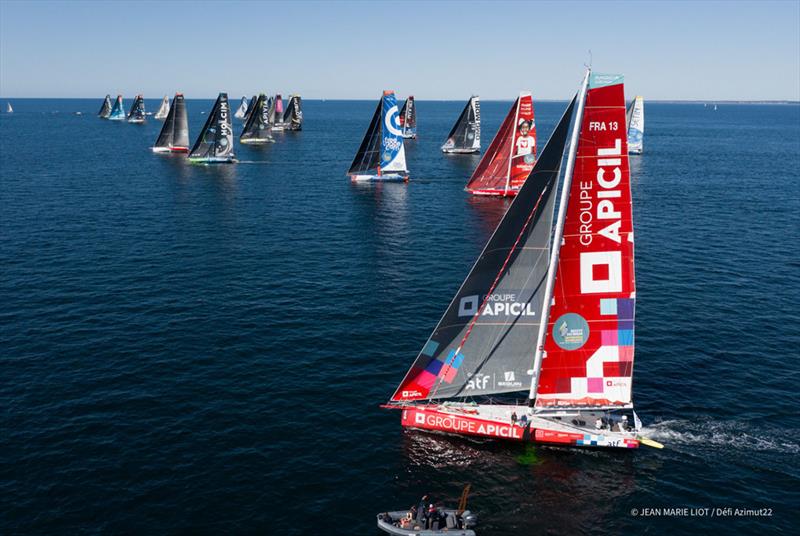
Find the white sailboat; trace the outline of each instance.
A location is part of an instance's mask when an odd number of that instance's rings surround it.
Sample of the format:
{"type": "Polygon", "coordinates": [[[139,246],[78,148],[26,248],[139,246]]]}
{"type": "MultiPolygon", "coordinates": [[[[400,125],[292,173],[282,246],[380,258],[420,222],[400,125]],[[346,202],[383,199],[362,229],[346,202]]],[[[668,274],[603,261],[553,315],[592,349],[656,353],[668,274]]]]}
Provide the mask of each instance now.
{"type": "Polygon", "coordinates": [[[637,155],[642,154],[643,150],[644,116],[644,99],[640,96],[636,96],[626,112],[627,128],[628,144],[629,154],[633,154],[637,155]]]}

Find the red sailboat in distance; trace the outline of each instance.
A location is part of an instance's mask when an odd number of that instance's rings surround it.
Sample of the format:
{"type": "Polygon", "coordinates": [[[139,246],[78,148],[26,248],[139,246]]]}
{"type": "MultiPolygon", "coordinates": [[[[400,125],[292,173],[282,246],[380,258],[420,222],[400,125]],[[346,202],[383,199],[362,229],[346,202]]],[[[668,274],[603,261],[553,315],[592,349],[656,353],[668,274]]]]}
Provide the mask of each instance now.
{"type": "Polygon", "coordinates": [[[468,192],[477,195],[515,196],[532,170],[536,160],[536,131],[532,96],[530,92],[521,92],[471,177],[465,188],[468,192]]]}
{"type": "MultiPolygon", "coordinates": [[[[635,288],[633,235],[623,76],[587,73],[578,93],[570,103],[539,158],[456,295],[386,407],[402,409],[401,425],[410,428],[567,446],[635,448],[642,444],[661,447],[658,443],[641,436],[641,423],[633,410],[632,393],[635,288]],[[560,180],[562,181],[558,213],[554,215],[560,180]]],[[[515,104],[514,121],[523,104],[515,104]]]]}

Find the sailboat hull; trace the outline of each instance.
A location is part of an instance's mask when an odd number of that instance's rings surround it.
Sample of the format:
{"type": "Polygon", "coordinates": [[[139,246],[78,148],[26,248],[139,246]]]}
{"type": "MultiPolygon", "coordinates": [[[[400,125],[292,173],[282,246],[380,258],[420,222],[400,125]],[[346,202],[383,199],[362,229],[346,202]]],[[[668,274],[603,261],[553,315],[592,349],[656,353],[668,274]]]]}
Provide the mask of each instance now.
{"type": "Polygon", "coordinates": [[[507,189],[509,190],[501,189],[471,189],[465,188],[465,192],[466,191],[473,195],[488,196],[514,197],[517,195],[518,189],[507,189]]]}
{"type": "Polygon", "coordinates": [[[353,182],[408,182],[408,175],[406,175],[395,173],[385,173],[381,175],[359,174],[351,174],[350,177],[353,182]]]}
{"type": "Polygon", "coordinates": [[[596,412],[572,413],[564,413],[560,421],[531,414],[529,406],[450,404],[445,405],[419,406],[407,407],[402,410],[401,423],[404,428],[424,430],[455,434],[561,446],[595,448],[638,448],[640,442],[634,432],[619,432],[606,429],[593,429],[579,423],[592,423],[601,414],[596,412]],[[511,421],[511,413],[526,416],[528,424],[524,426],[511,421]]]}
{"type": "Polygon", "coordinates": [[[480,152],[480,148],[458,149],[444,149],[443,147],[442,152],[446,154],[475,154],[480,152]]]}

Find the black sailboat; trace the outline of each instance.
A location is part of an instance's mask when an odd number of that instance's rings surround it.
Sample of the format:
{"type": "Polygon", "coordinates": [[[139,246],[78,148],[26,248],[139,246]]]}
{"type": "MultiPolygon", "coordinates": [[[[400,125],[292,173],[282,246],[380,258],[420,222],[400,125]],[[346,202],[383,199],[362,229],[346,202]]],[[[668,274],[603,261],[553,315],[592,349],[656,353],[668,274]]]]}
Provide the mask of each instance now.
{"type": "Polygon", "coordinates": [[[243,144],[261,144],[274,142],[274,138],[270,134],[271,130],[271,126],[269,113],[270,111],[267,105],[267,96],[263,93],[259,95],[254,107],[244,127],[240,136],[240,142],[243,144]]]}
{"type": "Polygon", "coordinates": [[[478,96],[473,96],[467,103],[461,114],[449,133],[446,141],[441,148],[444,153],[465,154],[480,152],[480,105],[478,96]]]}
{"type": "Polygon", "coordinates": [[[243,118],[242,118],[245,123],[249,118],[252,113],[253,110],[258,97],[257,95],[253,95],[250,100],[245,111],[243,118]]]}
{"type": "Polygon", "coordinates": [[[180,93],[176,93],[174,97],[165,121],[158,138],[152,150],[159,153],[174,152],[188,152],[189,147],[188,122],[187,113],[184,96],[180,93]]]}
{"type": "Polygon", "coordinates": [[[283,121],[285,130],[296,131],[302,130],[303,115],[301,108],[301,97],[297,93],[289,97],[287,106],[283,117],[283,121]]]}
{"type": "Polygon", "coordinates": [[[108,119],[111,114],[112,105],[111,100],[110,94],[107,94],[102,105],[100,110],[98,113],[98,117],[105,119],[108,119]]]}
{"type": "Polygon", "coordinates": [[[128,114],[127,119],[129,123],[144,123],[145,119],[145,108],[143,98],[141,94],[137,95],[134,101],[128,114]]]}
{"type": "Polygon", "coordinates": [[[206,122],[188,156],[189,162],[206,164],[219,163],[232,163],[236,162],[233,145],[233,137],[231,115],[227,94],[223,92],[218,97],[206,122]]]}
{"type": "Polygon", "coordinates": [[[417,133],[416,116],[416,109],[414,96],[409,96],[404,103],[399,114],[399,122],[402,129],[402,134],[403,138],[416,138],[417,133]]]}

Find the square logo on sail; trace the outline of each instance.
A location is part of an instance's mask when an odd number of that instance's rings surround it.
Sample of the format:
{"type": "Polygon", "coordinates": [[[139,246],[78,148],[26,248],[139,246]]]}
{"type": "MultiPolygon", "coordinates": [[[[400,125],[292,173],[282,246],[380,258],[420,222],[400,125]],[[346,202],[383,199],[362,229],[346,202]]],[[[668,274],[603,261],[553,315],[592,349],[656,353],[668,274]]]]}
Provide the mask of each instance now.
{"type": "Polygon", "coordinates": [[[479,296],[477,295],[463,297],[461,300],[460,299],[458,317],[467,316],[473,316],[477,313],[478,309],[478,304],[479,296]]]}

